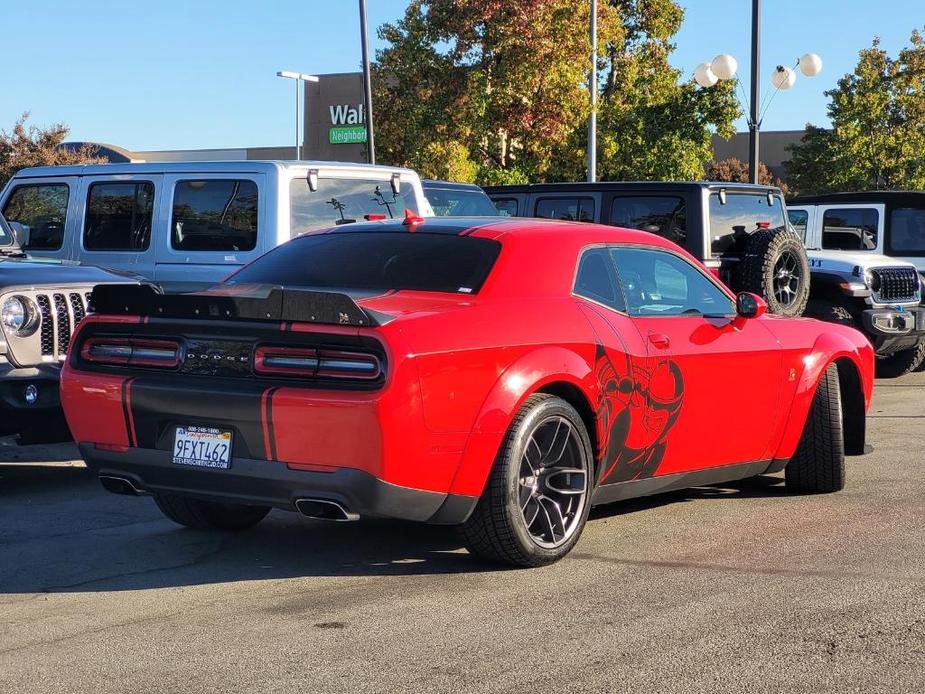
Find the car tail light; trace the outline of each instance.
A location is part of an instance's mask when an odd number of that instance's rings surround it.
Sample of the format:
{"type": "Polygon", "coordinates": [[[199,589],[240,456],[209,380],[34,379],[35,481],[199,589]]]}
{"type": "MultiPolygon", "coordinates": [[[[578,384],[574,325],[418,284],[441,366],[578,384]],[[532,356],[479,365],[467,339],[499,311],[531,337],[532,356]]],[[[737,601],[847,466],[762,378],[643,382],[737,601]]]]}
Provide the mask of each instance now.
{"type": "Polygon", "coordinates": [[[87,362],[105,365],[117,365],[144,366],[164,368],[175,368],[179,362],[179,343],[171,340],[157,340],[109,337],[91,337],[84,342],[81,348],[81,358],[87,362]]]}
{"type": "Polygon", "coordinates": [[[381,374],[382,370],[380,360],[375,354],[345,350],[327,350],[323,349],[259,346],[255,352],[254,369],[259,374],[319,378],[362,380],[376,380],[381,374]]]}

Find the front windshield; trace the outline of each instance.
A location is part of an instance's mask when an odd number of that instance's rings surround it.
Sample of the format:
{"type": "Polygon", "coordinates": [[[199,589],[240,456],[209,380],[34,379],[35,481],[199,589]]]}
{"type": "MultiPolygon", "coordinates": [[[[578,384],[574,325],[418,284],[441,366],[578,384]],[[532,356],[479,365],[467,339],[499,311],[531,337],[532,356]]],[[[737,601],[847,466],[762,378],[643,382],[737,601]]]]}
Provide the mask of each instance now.
{"type": "Polygon", "coordinates": [[[424,192],[433,209],[436,216],[499,216],[498,210],[487,195],[481,190],[434,187],[424,184],[424,192]]]}
{"type": "Polygon", "coordinates": [[[14,237],[13,233],[5,219],[0,214],[0,246],[8,246],[14,243],[14,237]]]}

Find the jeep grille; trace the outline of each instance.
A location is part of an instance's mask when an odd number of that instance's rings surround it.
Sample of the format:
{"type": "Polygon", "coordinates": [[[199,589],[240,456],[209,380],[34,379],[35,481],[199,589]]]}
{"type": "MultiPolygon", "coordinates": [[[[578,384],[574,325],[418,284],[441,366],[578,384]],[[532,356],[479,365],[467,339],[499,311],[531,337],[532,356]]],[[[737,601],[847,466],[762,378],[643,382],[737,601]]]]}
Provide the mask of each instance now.
{"type": "Polygon", "coordinates": [[[0,302],[11,296],[21,296],[31,299],[37,308],[39,324],[33,334],[25,337],[6,334],[6,339],[9,346],[9,353],[15,363],[20,366],[35,365],[44,362],[57,362],[65,358],[71,337],[75,328],[87,314],[91,292],[89,288],[80,287],[72,290],[62,291],[47,290],[11,291],[0,297],[0,302]]]}
{"type": "Polygon", "coordinates": [[[872,269],[871,274],[880,280],[878,290],[872,292],[874,302],[918,302],[920,298],[920,286],[918,273],[915,267],[889,267],[872,269]]]}

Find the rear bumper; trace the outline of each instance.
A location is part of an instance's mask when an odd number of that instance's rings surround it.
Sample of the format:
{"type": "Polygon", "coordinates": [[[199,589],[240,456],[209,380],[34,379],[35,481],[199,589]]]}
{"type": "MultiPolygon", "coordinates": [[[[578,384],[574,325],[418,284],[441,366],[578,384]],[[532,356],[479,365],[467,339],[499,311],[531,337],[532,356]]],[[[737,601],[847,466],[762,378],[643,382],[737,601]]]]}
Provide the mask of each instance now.
{"type": "Polygon", "coordinates": [[[466,521],[478,501],[477,497],[457,495],[414,489],[390,484],[364,471],[352,468],[334,468],[330,473],[293,469],[279,462],[234,457],[230,469],[222,470],[174,465],[170,452],[153,449],[131,448],[124,452],[97,449],[94,444],[80,443],[80,451],[88,466],[99,475],[126,479],[139,493],[165,492],[222,502],[275,507],[296,512],[295,502],[300,499],[323,499],[337,502],[349,512],[360,515],[392,518],[440,524],[457,524],[466,521]]]}
{"type": "Polygon", "coordinates": [[[892,308],[869,309],[862,312],[862,324],[878,354],[889,354],[914,347],[921,339],[925,338],[925,308],[919,306],[900,310],[892,308]]]}

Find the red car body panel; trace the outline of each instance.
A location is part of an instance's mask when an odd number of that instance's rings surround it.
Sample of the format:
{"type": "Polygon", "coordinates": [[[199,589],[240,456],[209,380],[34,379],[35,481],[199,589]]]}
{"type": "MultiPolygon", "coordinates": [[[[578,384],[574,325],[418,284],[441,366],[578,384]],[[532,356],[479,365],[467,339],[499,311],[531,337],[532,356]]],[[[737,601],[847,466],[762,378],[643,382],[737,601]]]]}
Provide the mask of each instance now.
{"type": "MultiPolygon", "coordinates": [[[[594,422],[590,432],[597,449],[599,482],[611,484],[736,464],[789,459],[797,446],[817,383],[827,366],[836,361],[854,373],[865,413],[869,406],[873,380],[873,353],[865,337],[852,329],[807,319],[674,317],[630,317],[572,293],[578,258],[585,247],[602,244],[627,244],[666,249],[703,266],[672,243],[647,233],[588,224],[510,220],[488,223],[464,233],[500,241],[502,248],[494,267],[477,295],[395,290],[357,301],[360,307],[388,318],[379,327],[349,327],[311,323],[282,323],[277,329],[295,339],[332,335],[371,338],[383,346],[387,370],[383,384],[373,390],[346,390],[293,384],[258,386],[260,378],[249,381],[248,394],[227,394],[229,403],[253,400],[254,433],[245,438],[250,458],[283,464],[313,485],[323,475],[345,469],[359,470],[388,485],[472,499],[479,497],[512,419],[530,395],[541,390],[575,395],[594,422]]],[[[111,374],[86,369],[76,355],[84,335],[111,325],[138,324],[155,333],[178,334],[168,318],[94,315],[82,321],[62,376],[62,403],[72,431],[86,457],[99,469],[120,468],[117,457],[94,458],[96,450],[144,448],[145,431],[162,431],[178,417],[198,416],[207,424],[221,423],[222,396],[216,392],[215,413],[179,404],[180,416],[163,404],[164,398],[191,399],[204,387],[172,377],[157,386],[158,375],[143,369],[117,369],[111,374]]],[[[210,290],[209,296],[240,295],[240,286],[210,290]]],[[[430,219],[414,232],[427,233],[430,219]]]]}

